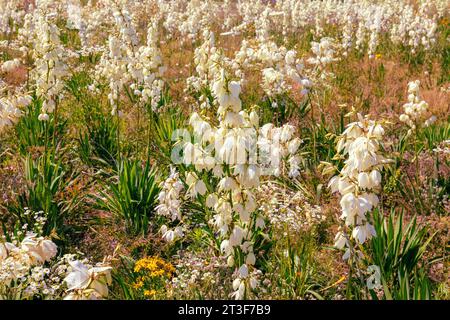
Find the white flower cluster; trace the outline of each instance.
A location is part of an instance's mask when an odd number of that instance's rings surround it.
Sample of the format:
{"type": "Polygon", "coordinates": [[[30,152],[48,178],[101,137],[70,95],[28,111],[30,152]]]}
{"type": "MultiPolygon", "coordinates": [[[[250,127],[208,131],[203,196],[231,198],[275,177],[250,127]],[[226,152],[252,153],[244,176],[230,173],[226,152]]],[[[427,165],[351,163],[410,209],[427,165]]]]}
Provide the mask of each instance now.
{"type": "Polygon", "coordinates": [[[435,35],[437,28],[437,24],[435,19],[427,17],[426,15],[414,11],[413,6],[405,6],[401,12],[398,22],[392,26],[391,35],[390,34],[391,40],[395,43],[408,45],[411,49],[412,55],[416,53],[421,46],[424,50],[430,50],[432,46],[436,41],[436,37],[435,35]]]}
{"type": "Polygon", "coordinates": [[[20,9],[23,5],[23,1],[17,0],[0,0],[0,8],[3,8],[0,12],[0,33],[5,35],[9,35],[14,32],[17,26],[23,21],[24,11],[20,9]]]}
{"type": "Polygon", "coordinates": [[[323,37],[330,26],[336,28],[345,51],[353,47],[361,51],[366,50],[370,58],[374,55],[381,38],[390,38],[394,43],[406,45],[414,55],[421,49],[430,50],[436,42],[437,21],[449,14],[447,0],[420,1],[416,4],[408,0],[379,2],[346,0],[342,1],[328,0],[321,1],[287,0],[268,1],[262,2],[258,0],[239,1],[185,0],[158,1],[150,0],[137,1],[119,0],[106,0],[90,1],[82,5],[80,0],[48,1],[39,1],[35,4],[23,5],[21,0],[1,0],[0,6],[3,10],[0,14],[0,33],[7,35],[11,34],[17,26],[23,26],[25,14],[36,10],[44,10],[67,18],[68,26],[79,31],[83,52],[96,51],[94,39],[103,37],[105,30],[108,34],[115,20],[121,20],[124,29],[122,41],[137,42],[139,38],[131,24],[140,25],[147,24],[149,15],[162,23],[167,39],[178,39],[181,44],[192,43],[199,38],[204,30],[219,26],[225,35],[235,35],[239,33],[247,33],[252,30],[251,35],[261,41],[266,41],[273,32],[283,35],[283,40],[287,40],[288,36],[312,30],[317,38],[323,37]],[[111,17],[111,13],[118,7],[126,8],[121,15],[111,17]]]}
{"type": "Polygon", "coordinates": [[[428,103],[421,99],[420,94],[420,80],[416,80],[408,83],[408,103],[404,104],[404,113],[400,115],[399,120],[407,124],[410,128],[409,133],[415,130],[418,125],[422,125],[426,127],[432,124],[436,120],[436,116],[432,116],[424,121],[424,117],[428,110],[428,103]]]}
{"type": "Polygon", "coordinates": [[[450,160],[450,140],[444,140],[435,148],[433,150],[435,153],[444,155],[446,157],[450,160]]]}
{"type": "Polygon", "coordinates": [[[0,132],[6,128],[15,124],[22,115],[22,111],[21,108],[25,107],[30,104],[32,99],[29,95],[16,95],[14,96],[4,97],[0,98],[0,132]]]}
{"type": "MultiPolygon", "coordinates": [[[[264,172],[264,164],[258,164],[256,157],[256,147],[260,147],[262,153],[269,159],[278,159],[291,157],[291,176],[298,175],[298,161],[296,154],[301,141],[294,137],[295,128],[287,124],[280,128],[274,127],[271,123],[259,128],[259,118],[255,110],[249,112],[243,111],[240,97],[241,83],[229,79],[224,69],[214,74],[211,90],[217,105],[218,128],[214,127],[195,112],[191,115],[190,122],[194,132],[200,138],[193,142],[184,142],[184,163],[193,166],[193,170],[186,175],[187,192],[192,198],[203,197],[207,207],[213,209],[214,214],[209,223],[218,231],[221,238],[221,250],[227,259],[228,266],[235,267],[233,286],[234,292],[231,296],[239,300],[245,297],[257,286],[256,256],[254,252],[254,233],[265,226],[264,218],[256,211],[257,205],[253,189],[259,186],[261,176],[264,172]],[[212,172],[213,178],[207,181],[202,179],[206,170],[212,172]],[[215,145],[214,151],[207,146],[215,145]]],[[[276,162],[275,171],[279,169],[276,162]]]]}
{"type": "Polygon", "coordinates": [[[208,287],[212,290],[205,290],[205,299],[217,299],[224,295],[222,294],[230,289],[223,277],[227,275],[228,267],[223,262],[223,257],[217,256],[207,249],[201,252],[196,252],[184,251],[172,257],[175,258],[174,265],[178,271],[169,284],[170,287],[177,290],[169,290],[176,294],[175,299],[185,299],[192,296],[192,289],[197,288],[203,290],[208,287]]]}
{"type": "Polygon", "coordinates": [[[170,37],[178,36],[182,43],[188,42],[192,42],[201,36],[202,31],[208,29],[221,12],[220,7],[221,6],[214,1],[208,0],[193,0],[191,1],[168,1],[170,2],[159,1],[158,5],[164,28],[168,31],[169,38],[170,37]]]}
{"type": "Polygon", "coordinates": [[[260,210],[266,213],[272,227],[276,230],[278,235],[282,237],[298,234],[309,229],[313,226],[325,220],[325,216],[320,206],[311,204],[302,191],[294,191],[284,188],[276,183],[273,183],[269,181],[258,188],[257,196],[260,204],[260,210]]]}
{"type": "MultiPolygon", "coordinates": [[[[376,236],[374,228],[369,222],[368,214],[378,205],[379,200],[377,195],[381,189],[381,170],[388,160],[381,155],[381,145],[384,133],[384,130],[380,124],[375,121],[364,118],[358,113],[359,121],[350,123],[339,138],[337,145],[337,151],[344,156],[347,156],[340,174],[332,178],[329,183],[332,193],[338,191],[342,195],[340,202],[342,213],[340,217],[344,221],[346,226],[352,229],[352,236],[358,244],[363,244],[374,236],[376,236]]],[[[336,235],[336,241],[335,246],[340,249],[347,248],[343,258],[347,259],[357,251],[352,252],[348,237],[343,230],[336,235]]]]}
{"type": "Polygon", "coordinates": [[[158,41],[158,26],[157,22],[154,22],[149,25],[147,35],[147,45],[139,47],[132,60],[128,65],[128,69],[134,79],[134,83],[129,87],[134,90],[133,93],[140,98],[141,103],[150,103],[152,110],[156,111],[162,95],[164,84],[162,77],[166,69],[163,63],[160,51],[157,45],[158,41]]]}
{"type": "Polygon", "coordinates": [[[38,297],[45,299],[60,299],[65,295],[64,299],[99,299],[108,297],[108,286],[111,282],[110,267],[106,265],[106,261],[93,267],[86,258],[80,262],[74,254],[67,254],[55,259],[58,249],[56,244],[49,238],[40,235],[46,222],[44,212],[33,212],[25,207],[24,217],[31,223],[22,225],[21,230],[16,230],[2,240],[0,237],[0,298],[25,299],[32,299],[38,297]]]}
{"type": "Polygon", "coordinates": [[[158,40],[157,25],[156,21],[149,23],[147,34],[147,43],[144,45],[139,45],[137,34],[129,12],[124,3],[121,6],[117,5],[114,8],[113,13],[118,31],[118,35],[110,34],[108,41],[108,51],[103,53],[99,63],[96,66],[96,78],[99,83],[105,78],[109,83],[110,92],[108,96],[112,109],[112,114],[115,114],[117,110],[121,92],[127,85],[142,104],[150,103],[152,109],[156,111],[162,94],[164,83],[161,78],[166,68],[163,66],[160,51],[157,45],[158,40]]]}
{"type": "Polygon", "coordinates": [[[25,207],[24,217],[31,217],[32,226],[29,227],[26,222],[21,229],[16,229],[14,233],[9,236],[8,241],[0,241],[0,298],[27,299],[31,299],[39,296],[47,299],[52,298],[58,295],[61,284],[61,280],[51,268],[44,267],[44,263],[50,260],[56,253],[56,245],[50,240],[37,235],[42,233],[46,219],[42,212],[33,212],[25,207]]]}
{"type": "Polygon", "coordinates": [[[323,80],[327,78],[333,77],[332,73],[326,70],[328,65],[329,65],[333,62],[339,60],[336,57],[336,51],[337,47],[333,38],[329,37],[320,38],[320,42],[311,41],[311,50],[314,56],[310,58],[306,61],[314,67],[312,71],[312,78],[316,81],[323,80]]]}
{"type": "Polygon", "coordinates": [[[57,254],[57,246],[49,239],[37,236],[38,235],[29,231],[20,243],[16,241],[10,242],[0,242],[0,287],[4,286],[8,287],[15,284],[18,280],[27,276],[33,266],[40,266],[49,261],[57,254]]]}
{"type": "Polygon", "coordinates": [[[32,72],[32,78],[34,79],[36,88],[36,94],[44,100],[41,113],[38,120],[45,121],[49,120],[49,113],[53,113],[59,100],[61,97],[61,93],[64,87],[64,79],[68,73],[66,62],[66,54],[60,40],[60,33],[58,28],[54,22],[50,21],[51,16],[42,11],[37,9],[33,13],[27,14],[26,18],[32,25],[29,30],[23,30],[23,34],[26,34],[32,45],[32,54],[34,61],[34,68],[32,72]]]}
{"type": "Polygon", "coordinates": [[[264,38],[264,40],[259,40],[254,44],[244,40],[240,49],[236,54],[232,62],[232,66],[235,71],[236,76],[240,77],[244,77],[244,71],[257,69],[262,70],[262,86],[267,96],[272,97],[290,92],[292,89],[292,82],[302,89],[302,94],[306,94],[311,86],[311,82],[307,78],[302,75],[304,67],[300,59],[296,58],[297,52],[294,50],[288,50],[283,46],[279,47],[273,42],[264,38]]]}
{"type": "Polygon", "coordinates": [[[311,42],[311,50],[315,56],[308,59],[308,63],[315,65],[321,68],[323,68],[332,62],[338,59],[334,58],[335,50],[334,39],[327,37],[320,39],[320,42],[314,42],[316,41],[311,42]]]}
{"type": "Polygon", "coordinates": [[[173,221],[182,219],[181,212],[181,201],[179,200],[181,192],[184,188],[183,184],[179,178],[179,174],[175,168],[171,168],[169,176],[163,183],[161,192],[159,193],[158,200],[160,204],[156,208],[156,212],[160,215],[165,216],[169,218],[173,221]]]}
{"type": "MultiPolygon", "coordinates": [[[[403,44],[409,47],[412,54],[417,53],[419,48],[429,51],[436,40],[437,21],[448,13],[448,4],[445,4],[445,0],[439,0],[420,2],[417,6],[409,1],[384,1],[375,3],[368,1],[337,1],[331,0],[317,1],[280,0],[270,10],[274,13],[278,12],[283,13],[282,19],[277,19],[269,25],[269,31],[276,31],[284,34],[300,32],[312,27],[317,38],[323,36],[325,27],[333,26],[342,31],[341,42],[345,53],[352,47],[360,51],[367,50],[369,57],[374,57],[379,40],[383,37],[387,37],[397,44],[403,44]]],[[[267,13],[260,9],[258,13],[251,12],[255,20],[267,13]]],[[[245,6],[253,6],[251,2],[245,6]]],[[[244,21],[249,18],[243,16],[244,21]]],[[[244,11],[243,14],[251,14],[244,11]]]]}
{"type": "Polygon", "coordinates": [[[100,264],[96,266],[92,266],[84,263],[78,260],[69,261],[68,275],[63,279],[67,286],[68,295],[63,300],[97,300],[106,298],[108,295],[108,285],[112,283],[111,272],[112,268],[103,264],[100,264]]]}
{"type": "Polygon", "coordinates": [[[288,176],[295,179],[299,174],[301,157],[297,153],[302,141],[300,138],[294,136],[296,129],[295,127],[289,124],[285,124],[281,127],[275,127],[273,124],[269,123],[262,126],[259,131],[258,143],[262,157],[267,156],[270,158],[266,163],[270,163],[274,171],[270,173],[276,176],[281,175],[284,168],[284,162],[290,165],[289,166],[288,176]]]}
{"type": "Polygon", "coordinates": [[[214,33],[206,29],[203,33],[203,43],[195,49],[194,54],[195,69],[197,74],[187,78],[187,91],[191,90],[200,95],[198,99],[200,104],[200,109],[211,108],[211,102],[206,94],[204,89],[209,87],[211,83],[214,79],[214,75],[218,73],[218,61],[221,57],[215,45],[215,40],[214,33]]]}
{"type": "MultiPolygon", "coordinates": [[[[250,269],[254,268],[256,258],[253,249],[252,237],[254,229],[264,227],[264,220],[255,213],[256,203],[253,194],[250,189],[258,185],[260,172],[258,166],[254,164],[243,163],[241,157],[246,156],[246,152],[239,152],[238,148],[248,144],[245,127],[250,128],[254,126],[246,112],[241,110],[240,87],[238,82],[227,80],[223,71],[217,76],[212,89],[219,106],[217,111],[219,119],[221,119],[219,128],[214,129],[196,114],[191,117],[191,123],[195,131],[202,132],[204,139],[222,142],[217,150],[220,161],[216,164],[213,157],[202,151],[202,145],[187,144],[185,148],[185,155],[191,160],[195,160],[197,170],[212,170],[214,175],[219,180],[215,193],[207,189],[205,183],[192,174],[189,177],[189,189],[192,190],[192,195],[202,195],[206,197],[206,205],[214,210],[215,214],[210,222],[220,233],[223,238],[221,245],[221,250],[228,258],[229,267],[237,265],[238,271],[233,287],[236,287],[236,281],[240,282],[233,296],[238,299],[244,298],[246,288],[254,288],[255,284],[252,277],[248,277],[250,269]],[[188,153],[196,150],[193,155],[188,153]],[[236,256],[234,252],[240,252],[236,256]]],[[[255,114],[251,118],[256,122],[255,114]]]]}
{"type": "Polygon", "coordinates": [[[78,31],[81,47],[80,53],[88,55],[88,54],[93,53],[102,52],[102,46],[96,45],[96,40],[98,40],[100,33],[111,30],[111,24],[114,24],[114,16],[111,14],[112,6],[109,0],[95,1],[88,1],[85,5],[81,5],[80,0],[67,0],[67,26],[78,31]]]}
{"type": "MultiPolygon", "coordinates": [[[[162,184],[162,189],[158,197],[159,204],[156,208],[156,213],[167,218],[171,221],[182,221],[182,213],[181,209],[182,201],[182,197],[181,193],[184,189],[184,185],[180,179],[178,173],[175,168],[171,168],[169,176],[162,184]]],[[[173,229],[171,229],[165,225],[163,225],[160,230],[163,239],[168,242],[172,242],[177,239],[181,238],[184,235],[182,226],[177,226],[173,229]]]]}
{"type": "Polygon", "coordinates": [[[137,45],[137,39],[136,32],[132,23],[130,15],[126,7],[121,7],[113,1],[109,3],[114,7],[112,12],[115,22],[115,29],[117,32],[109,34],[108,43],[108,51],[104,52],[99,62],[96,66],[95,75],[98,82],[105,78],[109,83],[109,91],[108,98],[112,107],[112,114],[116,114],[121,91],[127,83],[132,82],[132,77],[128,70],[128,65],[130,61],[130,56],[134,55],[135,46],[137,45]],[[131,38],[126,37],[130,34],[131,38]]]}

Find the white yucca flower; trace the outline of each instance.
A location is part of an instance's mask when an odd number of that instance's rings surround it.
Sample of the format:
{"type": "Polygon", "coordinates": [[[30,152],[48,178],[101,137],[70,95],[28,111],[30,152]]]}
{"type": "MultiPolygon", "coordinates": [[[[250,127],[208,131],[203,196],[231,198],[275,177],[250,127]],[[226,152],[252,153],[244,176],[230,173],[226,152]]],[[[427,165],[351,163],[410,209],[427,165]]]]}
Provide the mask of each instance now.
{"type": "Polygon", "coordinates": [[[31,75],[35,82],[36,94],[43,99],[41,114],[38,119],[45,122],[49,119],[48,114],[53,113],[57,105],[64,87],[64,82],[65,78],[68,74],[68,68],[66,63],[67,55],[60,40],[60,31],[52,19],[52,15],[48,14],[42,9],[36,9],[31,21],[33,28],[28,32],[32,47],[32,55],[34,59],[34,68],[31,73],[31,75]]]}
{"type": "Polygon", "coordinates": [[[416,80],[408,83],[408,102],[403,105],[404,113],[399,116],[399,120],[407,124],[410,128],[408,132],[409,134],[416,129],[418,125],[426,127],[432,124],[436,119],[435,115],[425,120],[425,116],[428,111],[428,105],[425,101],[421,99],[420,94],[420,80],[416,80]]]}
{"type": "MultiPolygon", "coordinates": [[[[346,129],[339,138],[337,145],[338,152],[347,158],[339,175],[332,177],[329,183],[332,192],[338,192],[342,195],[340,203],[342,213],[340,217],[351,230],[351,236],[357,243],[362,244],[376,235],[374,227],[370,224],[367,214],[373,210],[378,204],[378,194],[381,189],[381,171],[388,160],[383,157],[381,153],[381,145],[384,133],[384,130],[380,124],[375,121],[364,118],[358,113],[358,121],[349,124],[346,129]]],[[[336,236],[335,241],[335,246],[340,249],[346,248],[344,259],[350,258],[349,242],[350,238],[341,230],[336,236]]]]}
{"type": "Polygon", "coordinates": [[[108,297],[108,287],[112,282],[111,272],[112,268],[109,266],[96,266],[98,267],[87,266],[80,261],[76,260],[77,261],[69,261],[69,263],[71,270],[69,274],[65,277],[64,281],[67,285],[68,294],[63,300],[94,300],[103,299],[108,297]]]}

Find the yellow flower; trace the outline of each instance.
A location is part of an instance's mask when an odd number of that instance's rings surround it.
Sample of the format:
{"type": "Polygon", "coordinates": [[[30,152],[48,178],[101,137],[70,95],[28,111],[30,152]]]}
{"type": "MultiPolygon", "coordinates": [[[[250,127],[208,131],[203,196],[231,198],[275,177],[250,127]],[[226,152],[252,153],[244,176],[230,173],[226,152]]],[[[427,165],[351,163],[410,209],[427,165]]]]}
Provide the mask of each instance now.
{"type": "Polygon", "coordinates": [[[156,291],[152,289],[153,290],[145,290],[144,292],[144,296],[154,296],[156,293],[156,291]]]}
{"type": "Polygon", "coordinates": [[[379,53],[375,55],[375,58],[378,59],[382,58],[382,54],[379,53]]]}
{"type": "Polygon", "coordinates": [[[137,282],[132,285],[134,287],[132,288],[138,289],[140,288],[144,285],[143,281],[139,281],[137,282]]]}
{"type": "Polygon", "coordinates": [[[150,277],[156,277],[163,276],[165,273],[165,271],[161,269],[162,270],[157,270],[150,273],[150,277]]]}
{"type": "Polygon", "coordinates": [[[148,258],[143,258],[137,261],[134,268],[134,272],[138,273],[142,271],[150,272],[150,277],[157,277],[166,275],[170,278],[175,271],[175,269],[171,264],[166,262],[162,259],[158,257],[152,257],[148,258]]]}

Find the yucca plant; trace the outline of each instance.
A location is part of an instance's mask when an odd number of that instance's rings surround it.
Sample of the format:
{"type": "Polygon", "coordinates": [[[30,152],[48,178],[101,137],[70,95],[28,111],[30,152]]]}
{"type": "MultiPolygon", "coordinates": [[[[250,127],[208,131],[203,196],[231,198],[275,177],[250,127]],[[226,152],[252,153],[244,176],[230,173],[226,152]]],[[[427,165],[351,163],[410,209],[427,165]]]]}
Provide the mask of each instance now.
{"type": "Polygon", "coordinates": [[[78,102],[90,97],[86,95],[86,89],[85,89],[92,81],[87,72],[83,71],[82,71],[72,75],[72,77],[66,81],[65,88],[68,92],[72,94],[78,102]]]}
{"type": "Polygon", "coordinates": [[[407,271],[400,271],[398,274],[398,281],[399,285],[398,289],[393,292],[393,299],[398,300],[428,300],[432,299],[432,290],[430,281],[424,269],[422,268],[415,272],[414,271],[412,278],[410,276],[407,271]]]}
{"type": "Polygon", "coordinates": [[[102,107],[102,101],[96,96],[91,94],[84,89],[89,82],[89,77],[84,73],[78,73],[66,82],[66,89],[73,94],[76,99],[81,105],[79,119],[74,122],[84,124],[80,129],[77,140],[77,151],[80,158],[84,163],[90,166],[100,167],[104,166],[115,167],[119,152],[118,127],[117,119],[109,113],[105,112],[102,107]]]}
{"type": "Polygon", "coordinates": [[[24,159],[26,184],[24,191],[18,195],[16,202],[8,206],[8,211],[15,215],[21,225],[28,224],[31,217],[25,216],[26,208],[36,212],[43,211],[47,220],[44,229],[44,235],[50,235],[52,232],[61,235],[64,228],[64,217],[75,208],[78,202],[78,197],[74,197],[67,201],[62,200],[61,194],[69,185],[73,178],[69,179],[66,176],[66,172],[61,161],[56,159],[51,152],[47,155],[43,155],[35,160],[28,156],[24,159]]]}
{"type": "Polygon", "coordinates": [[[115,298],[119,299],[134,300],[138,299],[139,294],[137,290],[134,286],[136,280],[136,276],[134,270],[135,260],[130,257],[124,256],[119,257],[120,267],[114,270],[112,274],[114,281],[114,286],[111,295],[115,298]]]}
{"type": "Polygon", "coordinates": [[[100,115],[93,120],[86,128],[86,132],[79,133],[78,144],[78,152],[80,157],[83,162],[89,165],[100,166],[115,166],[119,150],[117,135],[117,122],[112,120],[110,116],[106,117],[100,115]]]}
{"type": "Polygon", "coordinates": [[[450,181],[446,175],[439,175],[440,168],[448,166],[449,161],[438,157],[434,159],[433,173],[420,179],[420,161],[418,157],[424,152],[430,152],[442,142],[450,138],[450,125],[446,124],[435,124],[431,126],[418,129],[414,136],[414,139],[408,139],[407,134],[400,134],[398,142],[393,145],[394,164],[386,169],[388,173],[387,177],[389,182],[385,187],[386,192],[392,194],[398,192],[407,203],[411,203],[415,210],[422,215],[426,215],[431,212],[444,213],[443,200],[450,189],[450,181]],[[410,164],[415,164],[416,168],[414,176],[410,174],[407,171],[403,170],[405,165],[410,165],[404,156],[407,151],[414,152],[414,157],[410,164]]]}
{"type": "Polygon", "coordinates": [[[276,125],[281,125],[287,122],[291,117],[297,117],[301,119],[305,117],[310,111],[311,106],[309,97],[305,97],[299,104],[291,98],[288,94],[282,94],[272,98],[267,97],[263,100],[258,103],[260,110],[260,118],[263,123],[272,122],[276,125]],[[276,104],[277,108],[274,108],[273,104],[276,104]]]}
{"type": "Polygon", "coordinates": [[[66,130],[67,120],[59,121],[55,129],[54,115],[50,115],[49,121],[39,121],[38,117],[41,112],[42,102],[38,97],[34,96],[31,104],[26,109],[24,115],[20,119],[15,128],[18,141],[18,147],[21,154],[26,155],[29,151],[30,148],[37,147],[43,147],[49,149],[54,141],[57,145],[61,142],[62,133],[66,130]],[[53,136],[57,137],[56,142],[52,138],[53,136]],[[53,134],[56,129],[56,135],[53,134]]]}
{"type": "Polygon", "coordinates": [[[154,213],[154,210],[157,204],[158,195],[160,191],[160,187],[158,186],[156,170],[150,167],[149,161],[142,165],[142,161],[123,159],[119,165],[118,171],[118,175],[106,183],[106,191],[101,191],[97,201],[101,208],[109,211],[119,218],[124,219],[128,230],[134,234],[140,233],[145,234],[148,230],[149,222],[154,213]]]}
{"type": "Polygon", "coordinates": [[[164,160],[169,162],[171,158],[171,154],[174,145],[176,141],[172,140],[174,134],[176,130],[184,128],[186,119],[184,115],[178,111],[174,109],[169,109],[167,112],[159,114],[152,114],[151,129],[153,140],[153,144],[155,148],[164,160]]]}
{"type": "Polygon", "coordinates": [[[375,210],[373,215],[374,225],[377,235],[371,242],[371,263],[380,267],[381,281],[385,299],[401,298],[412,298],[409,294],[405,295],[405,292],[413,290],[418,292],[415,297],[420,298],[429,298],[429,283],[424,272],[425,265],[420,265],[421,260],[427,248],[435,233],[429,236],[427,228],[418,228],[415,216],[405,227],[403,219],[403,211],[397,216],[393,208],[388,217],[383,217],[379,211],[375,210]]]}
{"type": "Polygon", "coordinates": [[[300,242],[292,241],[288,236],[285,240],[279,240],[272,250],[273,255],[269,260],[267,264],[267,272],[275,278],[271,279],[276,285],[277,294],[282,296],[278,298],[296,299],[303,298],[308,294],[312,295],[316,298],[321,300],[324,298],[316,291],[319,286],[316,280],[317,270],[314,260],[314,255],[316,248],[313,237],[307,235],[302,237],[300,242]]]}
{"type": "Polygon", "coordinates": [[[436,124],[429,126],[418,132],[418,137],[420,141],[420,144],[427,148],[431,150],[437,146],[441,142],[450,139],[450,123],[446,122],[448,123],[436,124]]]}

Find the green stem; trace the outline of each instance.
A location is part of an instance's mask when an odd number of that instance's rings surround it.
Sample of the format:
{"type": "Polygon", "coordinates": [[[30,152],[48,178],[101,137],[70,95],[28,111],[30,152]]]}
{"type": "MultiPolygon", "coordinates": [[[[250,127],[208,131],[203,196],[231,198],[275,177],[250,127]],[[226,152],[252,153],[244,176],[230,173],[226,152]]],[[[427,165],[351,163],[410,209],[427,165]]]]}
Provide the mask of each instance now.
{"type": "Polygon", "coordinates": [[[52,142],[54,149],[55,154],[56,152],[56,135],[58,120],[58,99],[55,99],[55,103],[54,118],[54,127],[52,137],[52,142]]]}
{"type": "Polygon", "coordinates": [[[117,123],[117,149],[118,147],[117,156],[117,165],[119,165],[121,157],[121,153],[120,138],[120,120],[119,103],[117,98],[116,103],[117,107],[116,111],[117,123]]]}

